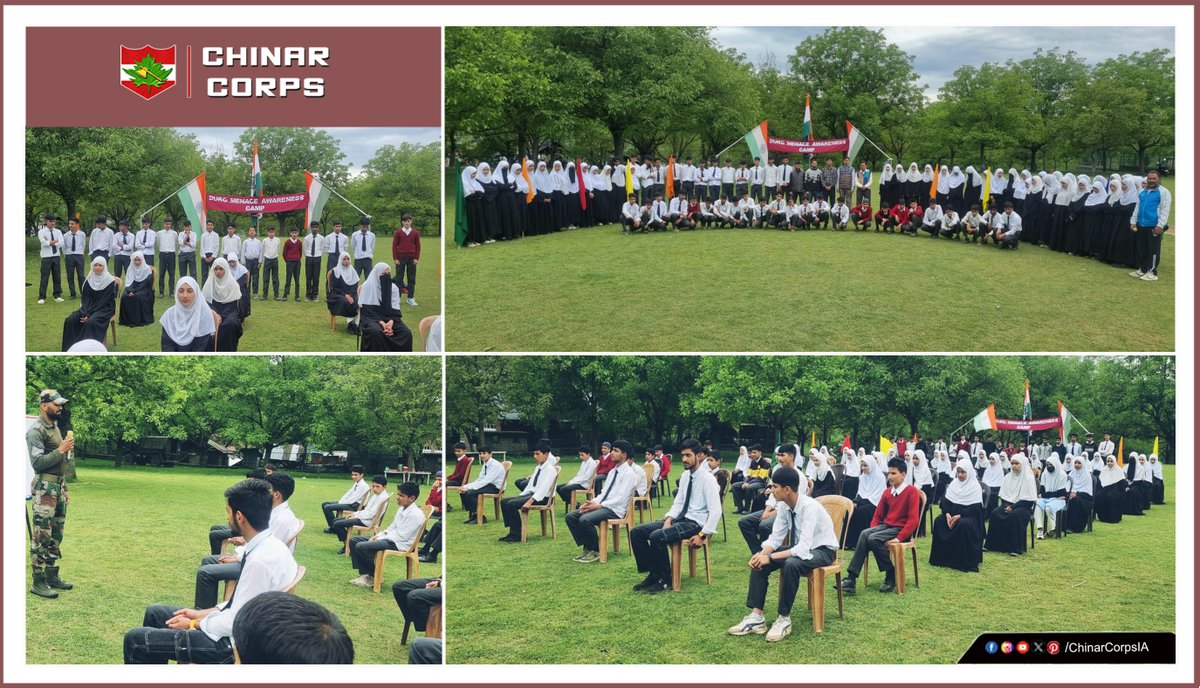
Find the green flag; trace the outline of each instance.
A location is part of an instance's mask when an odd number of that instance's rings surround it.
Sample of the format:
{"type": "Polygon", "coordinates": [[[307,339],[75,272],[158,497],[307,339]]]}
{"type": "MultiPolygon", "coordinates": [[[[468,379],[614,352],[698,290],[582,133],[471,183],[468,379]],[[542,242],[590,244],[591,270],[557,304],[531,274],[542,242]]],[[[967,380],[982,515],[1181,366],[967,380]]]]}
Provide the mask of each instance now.
{"type": "Polygon", "coordinates": [[[461,164],[456,161],[455,166],[456,189],[454,238],[457,245],[461,247],[466,243],[468,235],[467,220],[465,212],[465,191],[463,187],[461,168],[461,164]]]}

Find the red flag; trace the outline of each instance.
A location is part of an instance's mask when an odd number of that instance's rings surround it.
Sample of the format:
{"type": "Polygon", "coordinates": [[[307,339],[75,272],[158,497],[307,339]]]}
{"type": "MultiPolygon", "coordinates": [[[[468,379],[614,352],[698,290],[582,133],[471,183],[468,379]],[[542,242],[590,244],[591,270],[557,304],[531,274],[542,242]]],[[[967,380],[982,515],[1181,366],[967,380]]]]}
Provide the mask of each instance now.
{"type": "Polygon", "coordinates": [[[847,433],[842,444],[842,448],[843,452],[848,449],[851,449],[851,440],[849,435],[847,433]]]}
{"type": "Polygon", "coordinates": [[[576,157],[576,173],[579,190],[579,195],[581,207],[585,211],[587,208],[587,190],[583,180],[583,173],[581,159],[576,157]]]}

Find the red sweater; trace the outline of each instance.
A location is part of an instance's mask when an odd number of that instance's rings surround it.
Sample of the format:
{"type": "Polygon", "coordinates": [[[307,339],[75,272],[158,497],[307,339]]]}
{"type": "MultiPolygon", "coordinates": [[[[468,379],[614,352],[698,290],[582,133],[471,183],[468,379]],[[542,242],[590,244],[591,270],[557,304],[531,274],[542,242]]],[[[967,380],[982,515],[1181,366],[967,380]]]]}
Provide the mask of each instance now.
{"type": "Polygon", "coordinates": [[[415,228],[406,236],[403,229],[397,229],[393,235],[392,244],[392,254],[395,261],[407,259],[420,259],[421,248],[419,232],[415,228]]]}
{"type": "Polygon", "coordinates": [[[442,508],[442,492],[439,488],[435,490],[431,489],[428,495],[426,505],[433,507],[433,514],[441,514],[442,508]]]}
{"type": "Polygon", "coordinates": [[[446,479],[451,481],[465,482],[466,472],[472,461],[472,457],[465,456],[460,459],[456,460],[455,471],[446,479]]]}
{"type": "Polygon", "coordinates": [[[874,513],[871,524],[872,528],[883,524],[901,529],[896,538],[902,542],[908,540],[918,527],[920,518],[920,498],[918,489],[906,483],[905,487],[898,496],[893,497],[891,487],[886,487],[874,513]]]}
{"type": "Polygon", "coordinates": [[[282,254],[285,262],[300,261],[303,256],[303,242],[299,240],[293,242],[289,239],[282,241],[282,254]]]}
{"type": "Polygon", "coordinates": [[[615,463],[611,457],[611,454],[605,454],[600,457],[596,470],[596,474],[601,476],[606,475],[615,467],[615,463]]]}

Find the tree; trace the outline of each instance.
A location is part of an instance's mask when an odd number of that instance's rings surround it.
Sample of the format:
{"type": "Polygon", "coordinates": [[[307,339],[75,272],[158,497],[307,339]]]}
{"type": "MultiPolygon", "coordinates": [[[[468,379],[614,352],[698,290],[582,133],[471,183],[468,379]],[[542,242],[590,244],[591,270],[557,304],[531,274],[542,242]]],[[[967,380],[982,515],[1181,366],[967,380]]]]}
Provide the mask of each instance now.
{"type": "Polygon", "coordinates": [[[1038,48],[1032,57],[1015,63],[1009,61],[1008,66],[1029,81],[1033,91],[1033,103],[1029,125],[1017,133],[1018,143],[1029,152],[1028,165],[1030,169],[1037,170],[1037,153],[1052,141],[1067,119],[1067,107],[1074,91],[1085,82],[1087,75],[1087,65],[1072,50],[1060,54],[1057,48],[1048,51],[1038,48]]]}
{"type": "Polygon", "coordinates": [[[362,174],[347,186],[346,194],[355,199],[382,221],[377,224],[377,228],[382,225],[398,227],[403,213],[412,213],[414,225],[426,234],[440,233],[441,192],[439,175],[432,173],[439,168],[440,146],[437,142],[424,145],[403,143],[398,146],[385,145],[362,167],[362,174]]]}
{"type": "Polygon", "coordinates": [[[994,151],[1006,151],[1016,147],[1022,131],[1028,130],[1032,125],[1031,113],[1035,103],[1033,88],[1028,81],[1014,69],[987,63],[979,67],[963,66],[956,70],[953,77],[942,86],[938,96],[948,103],[946,115],[952,125],[948,131],[964,147],[979,147],[979,170],[989,167],[995,169],[1002,165],[987,163],[985,155],[989,147],[994,151]]]}
{"type": "Polygon", "coordinates": [[[446,368],[447,414],[447,428],[455,432],[470,444],[472,438],[477,438],[477,444],[486,444],[485,424],[490,420],[497,420],[503,412],[507,411],[506,400],[509,384],[510,368],[515,367],[521,359],[512,357],[452,357],[447,359],[446,368]]]}
{"type": "Polygon", "coordinates": [[[1093,69],[1091,82],[1081,95],[1081,105],[1090,107],[1096,118],[1108,117],[1125,120],[1129,124],[1116,140],[1123,142],[1137,154],[1139,170],[1144,173],[1147,166],[1147,151],[1156,146],[1174,144],[1175,94],[1174,87],[1175,61],[1166,49],[1157,49],[1145,53],[1139,52],[1110,59],[1100,63],[1093,69]]]}
{"type": "MultiPolygon", "coordinates": [[[[249,193],[251,186],[251,171],[254,143],[257,139],[263,186],[263,195],[268,196],[302,192],[305,188],[305,170],[319,176],[326,185],[335,189],[344,188],[349,179],[349,167],[344,161],[346,156],[340,149],[340,142],[327,131],[311,128],[266,127],[245,129],[235,143],[232,157],[235,166],[240,162],[244,166],[239,183],[233,188],[219,189],[209,184],[209,190],[218,193],[249,193]]],[[[275,214],[280,227],[292,222],[302,223],[304,210],[298,210],[275,214]]]]}

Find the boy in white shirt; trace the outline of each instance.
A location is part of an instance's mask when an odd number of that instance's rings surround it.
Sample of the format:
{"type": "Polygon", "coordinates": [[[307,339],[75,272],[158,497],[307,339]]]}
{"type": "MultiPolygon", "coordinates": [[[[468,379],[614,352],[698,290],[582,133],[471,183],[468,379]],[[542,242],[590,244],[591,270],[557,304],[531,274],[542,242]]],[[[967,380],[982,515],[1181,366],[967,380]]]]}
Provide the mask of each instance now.
{"type": "Polygon", "coordinates": [[[369,588],[374,586],[375,553],[388,550],[406,551],[411,547],[425,521],[425,514],[416,503],[420,493],[419,487],[414,482],[405,482],[398,486],[396,494],[397,511],[390,525],[372,536],[355,536],[350,540],[351,562],[361,575],[349,582],[355,585],[369,588]]]}
{"type": "Polygon", "coordinates": [[[850,219],[849,207],[845,205],[845,199],[839,196],[830,211],[830,216],[834,231],[845,231],[848,227],[850,219]]]}

